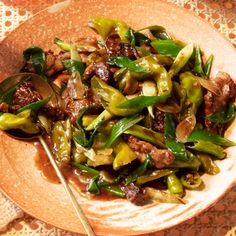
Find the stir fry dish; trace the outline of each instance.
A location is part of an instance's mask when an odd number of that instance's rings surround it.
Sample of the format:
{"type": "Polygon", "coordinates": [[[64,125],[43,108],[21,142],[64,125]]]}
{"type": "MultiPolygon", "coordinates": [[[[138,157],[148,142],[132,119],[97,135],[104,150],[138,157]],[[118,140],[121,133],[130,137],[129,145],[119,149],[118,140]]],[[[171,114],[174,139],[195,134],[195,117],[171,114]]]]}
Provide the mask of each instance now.
{"type": "Polygon", "coordinates": [[[233,141],[224,138],[224,132],[235,117],[235,103],[236,86],[234,81],[226,72],[220,72],[213,78],[210,73],[213,62],[213,55],[206,57],[200,47],[191,43],[187,44],[172,37],[162,26],[154,25],[136,31],[123,21],[100,17],[90,19],[89,26],[98,33],[97,37],[80,38],[72,44],[56,37],[54,43],[61,49],[59,54],[35,46],[25,49],[23,53],[25,63],[19,73],[19,80],[15,81],[10,76],[0,84],[0,129],[9,132],[22,132],[29,135],[44,134],[60,169],[75,173],[81,185],[81,191],[88,197],[110,195],[125,198],[137,205],[143,205],[153,201],[171,203],[185,203],[184,196],[187,190],[200,190],[205,187],[201,178],[202,174],[216,175],[220,170],[214,161],[226,158],[225,148],[235,145],[233,141]],[[27,76],[20,76],[23,72],[27,76]]]}

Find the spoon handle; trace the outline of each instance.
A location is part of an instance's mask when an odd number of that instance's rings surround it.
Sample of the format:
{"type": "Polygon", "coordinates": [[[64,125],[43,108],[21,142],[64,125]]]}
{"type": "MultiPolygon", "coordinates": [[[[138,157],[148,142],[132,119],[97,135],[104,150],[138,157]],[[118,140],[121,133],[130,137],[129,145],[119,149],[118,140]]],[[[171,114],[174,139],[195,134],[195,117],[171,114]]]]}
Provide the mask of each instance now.
{"type": "Polygon", "coordinates": [[[58,166],[55,161],[53,156],[47,144],[42,136],[38,136],[39,140],[47,154],[52,165],[66,192],[69,196],[75,210],[86,232],[88,236],[95,236],[95,235],[88,220],[83,211],[76,198],[67,182],[61,172],[58,166]]]}

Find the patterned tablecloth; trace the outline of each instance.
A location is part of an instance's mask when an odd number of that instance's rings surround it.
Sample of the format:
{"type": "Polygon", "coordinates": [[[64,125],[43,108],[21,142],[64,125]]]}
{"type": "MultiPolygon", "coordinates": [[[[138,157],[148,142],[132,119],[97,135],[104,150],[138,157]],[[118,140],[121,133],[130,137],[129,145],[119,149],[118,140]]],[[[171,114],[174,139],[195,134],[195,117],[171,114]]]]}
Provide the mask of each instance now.
{"type": "MultiPolygon", "coordinates": [[[[200,236],[210,236],[227,235],[236,236],[236,187],[231,188],[221,200],[211,208],[200,215],[186,222],[172,228],[150,235],[155,236],[191,236],[195,235],[200,236]]],[[[167,0],[181,6],[194,12],[204,19],[208,21],[236,46],[236,0],[221,0],[217,1],[211,0],[167,0]]],[[[72,233],[63,231],[52,226],[44,223],[26,214],[0,193],[0,234],[7,235],[24,235],[28,236],[35,235],[39,236],[60,235],[77,235],[72,233]]],[[[0,41],[20,24],[39,11],[53,4],[60,2],[60,0],[0,0],[0,41]]]]}

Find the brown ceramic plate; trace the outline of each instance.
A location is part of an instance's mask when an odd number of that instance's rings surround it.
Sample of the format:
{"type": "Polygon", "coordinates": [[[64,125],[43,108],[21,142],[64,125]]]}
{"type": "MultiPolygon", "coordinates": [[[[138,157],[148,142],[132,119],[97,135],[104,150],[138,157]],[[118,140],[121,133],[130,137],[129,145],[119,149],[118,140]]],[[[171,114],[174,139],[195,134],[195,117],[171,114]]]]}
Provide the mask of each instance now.
{"type": "MultiPolygon", "coordinates": [[[[90,18],[96,16],[106,16],[123,20],[136,29],[151,25],[157,24],[165,26],[175,37],[187,42],[193,42],[200,45],[206,55],[213,53],[215,58],[212,74],[220,70],[227,72],[236,79],[236,52],[229,42],[205,22],[185,10],[170,4],[158,1],[130,0],[121,0],[117,1],[107,0],[100,1],[94,0],[83,0],[72,3],[67,2],[56,5],[36,15],[13,32],[0,44],[0,79],[8,75],[18,71],[22,64],[22,51],[33,44],[48,49],[54,49],[53,40],[55,36],[67,40],[73,40],[78,37],[91,35],[92,31],[87,28],[87,23],[90,18]]],[[[156,231],[170,227],[194,216],[214,203],[233,183],[236,177],[235,147],[228,150],[229,157],[219,163],[222,172],[215,176],[203,176],[207,188],[202,191],[196,191],[188,192],[186,197],[188,201],[187,205],[164,204],[155,204],[139,207],[133,205],[125,200],[99,201],[90,201],[82,198],[77,194],[79,200],[94,229],[97,234],[132,235],[156,231]]],[[[4,193],[23,209],[30,214],[44,221],[64,229],[76,232],[84,232],[82,227],[61,185],[52,184],[44,180],[36,169],[34,162],[36,151],[31,144],[14,140],[0,132],[0,186],[4,193]]],[[[227,131],[227,136],[236,142],[236,121],[227,131]]]]}

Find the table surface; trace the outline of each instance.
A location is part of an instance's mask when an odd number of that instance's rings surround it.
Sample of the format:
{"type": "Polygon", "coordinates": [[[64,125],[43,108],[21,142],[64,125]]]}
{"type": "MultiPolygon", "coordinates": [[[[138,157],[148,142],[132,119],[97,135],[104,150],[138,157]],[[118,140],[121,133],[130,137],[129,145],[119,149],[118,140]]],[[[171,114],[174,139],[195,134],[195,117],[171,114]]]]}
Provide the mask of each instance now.
{"type": "MultiPolygon", "coordinates": [[[[223,235],[227,235],[236,236],[236,185],[226,193],[224,197],[217,202],[213,207],[202,213],[198,216],[186,222],[167,230],[151,234],[153,236],[178,236],[182,235],[191,236],[196,235],[200,236],[223,235]]],[[[168,0],[168,2],[172,2],[194,12],[202,18],[206,20],[222,33],[236,47],[236,0],[222,0],[218,1],[210,0],[168,0]]],[[[28,215],[18,208],[0,193],[0,214],[3,219],[5,215],[7,219],[6,223],[9,222],[0,234],[7,235],[64,235],[78,235],[73,233],[61,230],[38,220],[28,215]],[[1,209],[4,214],[3,216],[1,213],[1,209]]],[[[20,24],[36,13],[55,3],[61,2],[61,0],[0,0],[0,41],[12,31],[20,24]]],[[[5,220],[0,218],[0,229],[1,227],[1,220],[5,220]]]]}

